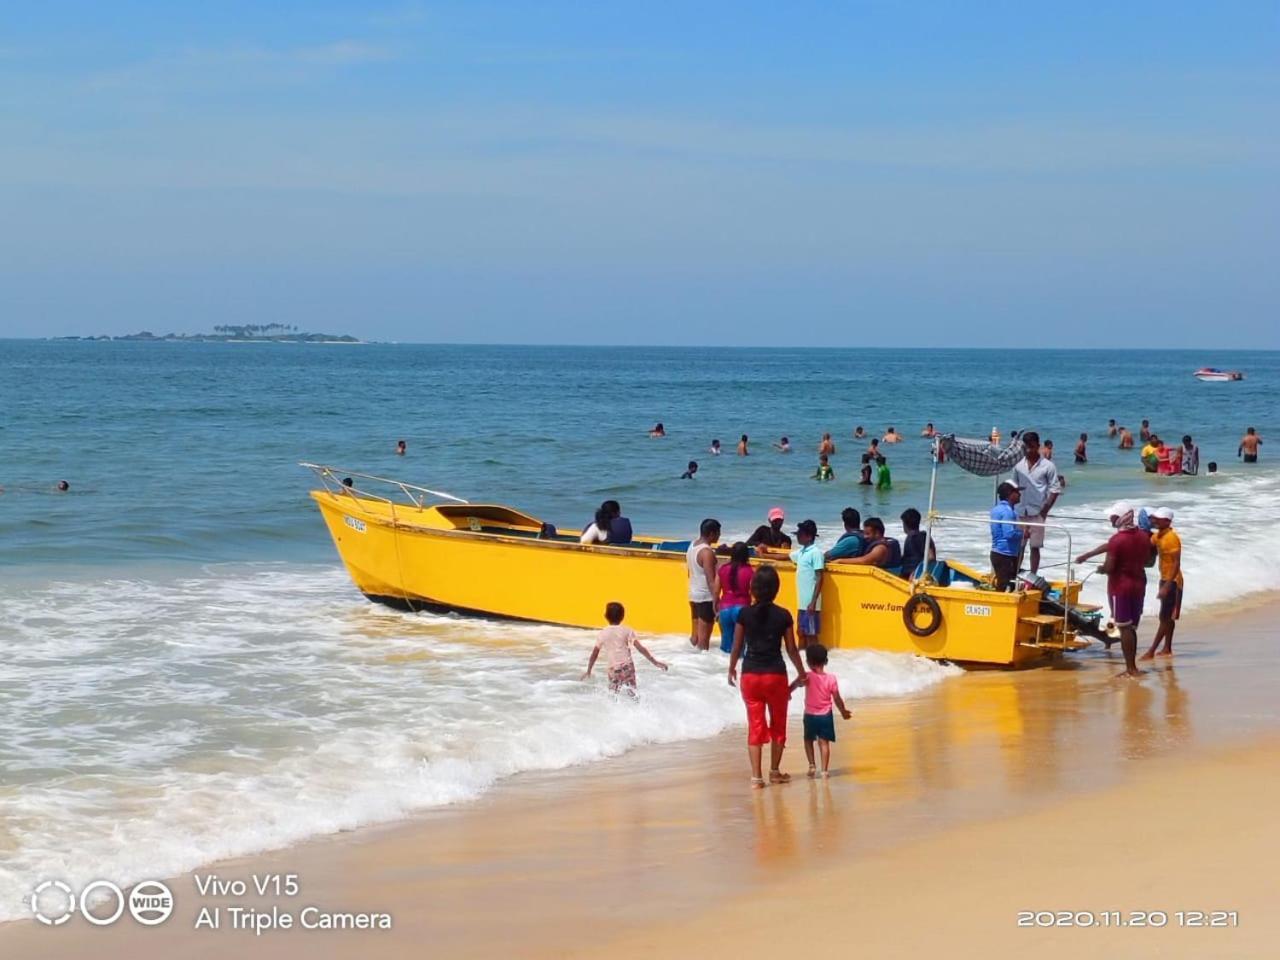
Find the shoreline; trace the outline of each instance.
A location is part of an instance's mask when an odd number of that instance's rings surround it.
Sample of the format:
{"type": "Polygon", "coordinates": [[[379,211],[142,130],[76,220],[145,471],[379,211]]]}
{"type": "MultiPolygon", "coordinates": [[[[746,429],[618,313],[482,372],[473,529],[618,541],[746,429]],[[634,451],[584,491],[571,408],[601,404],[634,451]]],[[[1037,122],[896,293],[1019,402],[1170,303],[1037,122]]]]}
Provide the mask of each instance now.
{"type": "MultiPolygon", "coordinates": [[[[1185,781],[1225,743],[1266,737],[1280,726],[1269,696],[1270,607],[1252,607],[1227,620],[1190,613],[1181,626],[1173,663],[1156,663],[1139,683],[1111,680],[1118,656],[1097,651],[1055,667],[1024,671],[973,671],[912,696],[859,702],[833,750],[834,777],[820,785],[805,782],[748,792],[740,730],[704,741],[641,748],[619,758],[563,771],[512,777],[472,804],[432,809],[412,819],[309,840],[295,846],[211,865],[173,879],[178,912],[163,928],[147,929],[131,923],[96,929],[80,921],[54,931],[23,920],[0,925],[0,943],[27,957],[42,950],[173,948],[207,957],[254,949],[399,955],[406,940],[428,939],[450,956],[487,956],[517,938],[532,951],[561,956],[583,942],[626,941],[640,929],[676,928],[771,887],[778,876],[806,876],[815,849],[858,863],[931,842],[1058,809],[1070,829],[1075,798],[1114,791],[1173,757],[1185,760],[1185,781]],[[298,873],[304,900],[343,910],[389,910],[395,930],[320,935],[281,930],[264,935],[192,930],[198,899],[193,877],[298,873]],[[603,917],[597,901],[603,888],[625,908],[603,917]],[[504,904],[500,916],[491,915],[489,903],[504,904]]],[[[784,765],[794,774],[803,770],[803,752],[794,740],[784,765]]],[[[244,899],[267,907],[271,898],[244,899]]]]}

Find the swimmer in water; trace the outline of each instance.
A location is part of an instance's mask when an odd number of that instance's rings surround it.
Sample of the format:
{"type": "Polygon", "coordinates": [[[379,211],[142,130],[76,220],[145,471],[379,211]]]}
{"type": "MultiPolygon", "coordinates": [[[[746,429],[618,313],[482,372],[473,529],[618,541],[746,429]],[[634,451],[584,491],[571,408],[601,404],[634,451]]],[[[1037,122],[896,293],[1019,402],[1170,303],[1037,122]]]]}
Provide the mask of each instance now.
{"type": "Polygon", "coordinates": [[[1241,439],[1238,449],[1238,456],[1242,457],[1244,463],[1257,463],[1259,450],[1263,439],[1257,435],[1255,427],[1249,426],[1245,435],[1241,439]]]}
{"type": "Polygon", "coordinates": [[[397,442],[396,450],[396,454],[402,456],[406,454],[407,449],[407,445],[405,440],[402,439],[397,442]]]}
{"type": "Polygon", "coordinates": [[[353,487],[353,478],[349,477],[344,477],[341,482],[344,487],[351,488],[353,487]]]}
{"type": "Polygon", "coordinates": [[[863,426],[859,425],[856,428],[853,434],[853,439],[861,439],[865,438],[866,434],[863,426]]]}
{"type": "Polygon", "coordinates": [[[744,457],[749,455],[748,442],[748,435],[744,434],[741,436],[737,446],[737,455],[744,457]]]}
{"type": "Polygon", "coordinates": [[[1218,464],[1214,461],[1210,461],[1207,465],[1207,474],[1210,476],[1216,476],[1218,472],[1218,464]]]}
{"type": "Polygon", "coordinates": [[[1134,439],[1130,431],[1125,427],[1121,426],[1119,429],[1119,440],[1118,449],[1133,449],[1134,445],[1134,439]]]}
{"type": "Polygon", "coordinates": [[[872,455],[869,453],[863,453],[861,461],[861,467],[859,485],[873,485],[872,474],[872,455]]]}
{"type": "Polygon", "coordinates": [[[896,431],[894,427],[890,424],[881,442],[888,443],[897,443],[901,442],[902,438],[896,431]]]}
{"type": "Polygon", "coordinates": [[[819,454],[828,456],[835,454],[836,448],[832,439],[830,433],[824,433],[818,449],[819,454]]]}
{"type": "Polygon", "coordinates": [[[720,439],[713,439],[709,451],[712,456],[720,456],[722,451],[720,439]]]}
{"type": "Polygon", "coordinates": [[[1087,433],[1081,433],[1074,452],[1074,462],[1077,464],[1083,464],[1087,463],[1087,445],[1088,437],[1087,433]]]}
{"type": "Polygon", "coordinates": [[[835,474],[828,461],[828,457],[825,453],[820,455],[819,460],[819,465],[812,479],[824,482],[835,480],[835,474]]]}
{"type": "Polygon", "coordinates": [[[778,443],[773,444],[774,448],[780,452],[788,455],[792,450],[788,436],[783,436],[778,443]]]}
{"type": "MultiPolygon", "coordinates": [[[[1053,458],[1053,441],[1050,439],[1046,439],[1042,446],[1042,454],[1044,458],[1051,461],[1053,458]]],[[[1016,434],[1011,437],[1016,440],[1016,434]]]]}
{"type": "Polygon", "coordinates": [[[1119,431],[1115,419],[1109,419],[1108,424],[1108,437],[1116,437],[1119,431]]]}
{"type": "Polygon", "coordinates": [[[666,436],[664,424],[661,422],[657,422],[653,428],[648,433],[649,437],[654,438],[660,438],[666,436]]]}
{"type": "Polygon", "coordinates": [[[882,455],[876,458],[877,468],[876,490],[886,490],[891,489],[891,474],[885,457],[882,455]]]}
{"type": "Polygon", "coordinates": [[[686,471],[682,474],[681,479],[694,479],[698,471],[698,462],[689,460],[686,471]]]}
{"type": "Polygon", "coordinates": [[[69,483],[65,480],[60,480],[57,484],[57,490],[61,492],[68,492],[70,488],[69,483]]]}
{"type": "Polygon", "coordinates": [[[934,438],[937,434],[933,422],[928,422],[922,431],[920,436],[927,438],[934,438]]]}

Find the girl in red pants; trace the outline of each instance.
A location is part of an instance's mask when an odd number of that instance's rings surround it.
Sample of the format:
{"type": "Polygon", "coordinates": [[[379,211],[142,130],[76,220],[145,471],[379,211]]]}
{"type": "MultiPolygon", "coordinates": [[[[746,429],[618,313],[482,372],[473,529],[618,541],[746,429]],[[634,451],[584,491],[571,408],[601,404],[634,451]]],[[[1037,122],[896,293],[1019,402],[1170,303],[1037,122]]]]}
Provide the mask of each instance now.
{"type": "Polygon", "coordinates": [[[797,673],[796,686],[803,686],[807,676],[796,646],[791,612],[774,604],[779,588],[779,577],[774,567],[760,567],[751,580],[752,605],[742,608],[736,625],[728,672],[728,683],[733,686],[738,686],[738,662],[742,661],[741,693],[746,706],[748,723],[748,750],[752,771],[752,786],[758,790],[766,785],[762,770],[762,747],[767,743],[771,745],[769,783],[786,783],[792,778],[779,770],[786,741],[787,708],[791,689],[782,652],[783,646],[797,673]]]}

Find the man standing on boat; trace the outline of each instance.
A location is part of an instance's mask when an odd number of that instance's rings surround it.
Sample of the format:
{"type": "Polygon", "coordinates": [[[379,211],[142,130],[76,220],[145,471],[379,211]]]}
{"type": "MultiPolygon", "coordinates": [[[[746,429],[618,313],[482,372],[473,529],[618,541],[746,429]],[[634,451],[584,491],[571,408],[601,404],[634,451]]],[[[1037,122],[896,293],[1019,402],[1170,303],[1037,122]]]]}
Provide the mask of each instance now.
{"type": "Polygon", "coordinates": [[[721,526],[718,520],[709,518],[701,521],[699,538],[692,542],[687,552],[687,566],[689,578],[688,598],[691,616],[690,644],[700,650],[708,650],[715,615],[716,579],[716,562],[714,546],[720,539],[721,526]]]}
{"type": "Polygon", "coordinates": [[[1023,528],[1017,522],[1016,506],[1019,501],[1019,490],[1013,483],[1006,481],[999,485],[997,493],[999,500],[990,512],[991,549],[990,556],[996,590],[1003,592],[1008,590],[1011,583],[1016,579],[1023,536],[1023,528]]]}
{"type": "Polygon", "coordinates": [[[1024,431],[1020,437],[1026,451],[1024,458],[1015,465],[1013,481],[1019,489],[1021,498],[1018,508],[1018,516],[1026,523],[1039,525],[1027,527],[1022,547],[1030,547],[1030,571],[1033,577],[1037,574],[1045,535],[1044,523],[1061,492],[1061,483],[1058,472],[1052,461],[1041,456],[1039,435],[1034,431],[1024,431]]]}

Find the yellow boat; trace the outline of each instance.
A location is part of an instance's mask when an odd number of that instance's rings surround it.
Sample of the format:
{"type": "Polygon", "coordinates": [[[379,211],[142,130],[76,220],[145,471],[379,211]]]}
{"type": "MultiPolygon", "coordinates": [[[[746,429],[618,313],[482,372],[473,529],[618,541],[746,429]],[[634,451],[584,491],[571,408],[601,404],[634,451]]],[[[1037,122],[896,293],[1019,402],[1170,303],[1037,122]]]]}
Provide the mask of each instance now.
{"type": "MultiPolygon", "coordinates": [[[[305,463],[321,479],[322,487],[311,492],[352,581],[371,600],[410,611],[429,610],[588,628],[601,626],[605,603],[616,600],[626,605],[628,625],[643,633],[688,633],[686,549],[689,543],[640,538],[625,546],[580,545],[577,534],[546,537],[542,520],[500,504],[475,504],[409,484],[354,473],[340,482],[341,470],[305,463]],[[355,481],[398,492],[398,498],[372,493],[355,486],[355,481]]],[[[829,647],[877,649],[974,664],[1024,665],[1089,644],[1077,636],[1079,582],[1048,584],[1045,589],[1002,593],[983,588],[987,576],[951,560],[936,566],[937,581],[912,582],[876,567],[832,563],[824,574],[821,641],[829,647]],[[1049,590],[1062,606],[1041,612],[1049,590]]],[[[764,557],[751,562],[777,566],[783,586],[777,603],[795,609],[794,565],[784,558],[764,557]]]]}

